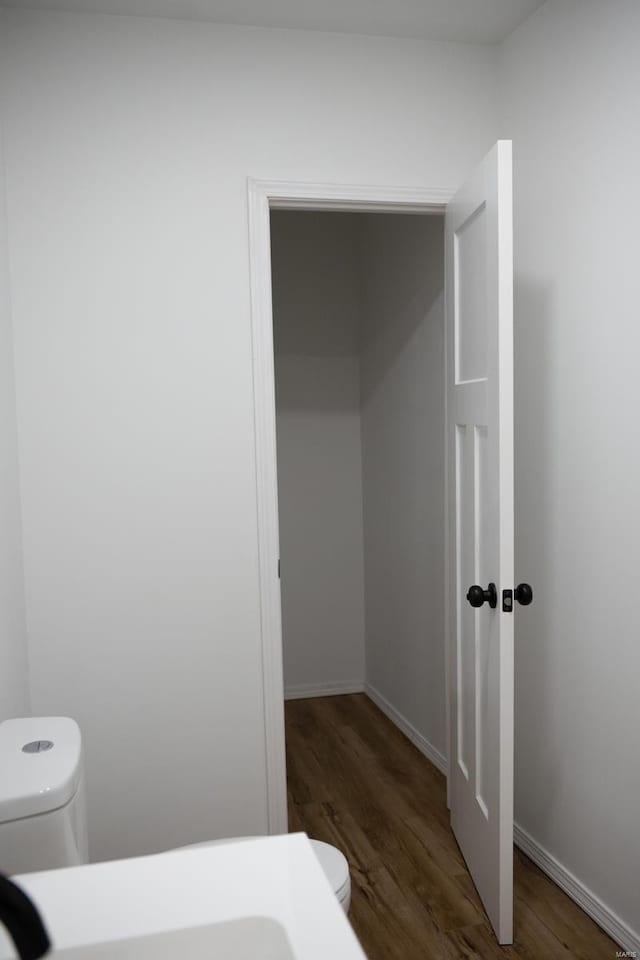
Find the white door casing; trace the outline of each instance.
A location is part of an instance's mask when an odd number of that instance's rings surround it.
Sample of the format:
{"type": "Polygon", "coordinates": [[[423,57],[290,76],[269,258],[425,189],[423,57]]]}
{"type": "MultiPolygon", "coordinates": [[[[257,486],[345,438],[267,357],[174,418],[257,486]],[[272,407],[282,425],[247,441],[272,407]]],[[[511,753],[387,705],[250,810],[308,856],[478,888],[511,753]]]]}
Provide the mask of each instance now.
{"type": "Polygon", "coordinates": [[[500,943],[513,942],[513,592],[510,609],[503,610],[503,590],[513,591],[513,287],[511,141],[499,141],[446,207],[445,225],[448,507],[449,657],[449,797],[453,830],[500,943]],[[496,584],[497,604],[493,610],[486,600],[480,608],[472,607],[466,596],[472,584],[487,590],[490,583],[496,584]]]}
{"type": "Polygon", "coordinates": [[[443,214],[454,191],[447,187],[394,187],[259,180],[248,178],[249,248],[251,275],[251,319],[255,432],[256,490],[260,608],[260,631],[264,704],[264,716],[267,830],[272,834],[287,832],[287,808],[283,690],[282,641],[280,607],[277,477],[273,335],[270,246],[270,208],[292,209],[431,214],[443,214]]]}

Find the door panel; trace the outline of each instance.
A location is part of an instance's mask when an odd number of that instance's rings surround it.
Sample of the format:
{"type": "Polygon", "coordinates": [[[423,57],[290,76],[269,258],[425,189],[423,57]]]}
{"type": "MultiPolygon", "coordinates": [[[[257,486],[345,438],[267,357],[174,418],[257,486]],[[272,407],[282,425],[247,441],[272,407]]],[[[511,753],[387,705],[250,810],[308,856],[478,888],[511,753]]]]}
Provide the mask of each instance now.
{"type": "Polygon", "coordinates": [[[457,308],[455,316],[456,322],[455,340],[456,350],[456,382],[463,382],[486,378],[487,367],[486,330],[487,326],[486,307],[486,270],[481,269],[485,256],[486,208],[483,201],[456,231],[454,236],[455,252],[457,308]]]}
{"type": "Polygon", "coordinates": [[[449,789],[452,827],[500,943],[512,943],[513,883],[513,611],[502,611],[502,589],[513,590],[513,409],[511,143],[501,140],[448,205],[445,221],[447,306],[447,437],[450,496],[449,501],[450,744],[449,789]],[[495,584],[498,605],[473,607],[466,596],[470,586],[477,585],[488,591],[489,584],[495,584]]]}

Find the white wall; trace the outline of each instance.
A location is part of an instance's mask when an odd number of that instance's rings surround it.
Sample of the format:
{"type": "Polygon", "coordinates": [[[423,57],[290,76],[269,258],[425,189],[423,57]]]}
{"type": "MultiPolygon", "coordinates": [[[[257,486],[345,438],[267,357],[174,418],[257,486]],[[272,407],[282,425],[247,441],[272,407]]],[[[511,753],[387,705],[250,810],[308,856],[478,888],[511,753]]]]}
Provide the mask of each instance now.
{"type": "Polygon", "coordinates": [[[364,685],[364,624],[362,466],[360,446],[360,403],[359,348],[360,298],[358,267],[359,239],[358,214],[276,211],[271,214],[272,281],[275,359],[282,612],[285,695],[353,688],[364,685]]]}
{"type": "Polygon", "coordinates": [[[516,576],[534,584],[534,605],[516,612],[516,820],[640,935],[638,798],[640,794],[640,758],[637,715],[640,668],[640,609],[637,602],[640,540],[638,414],[640,403],[637,371],[640,343],[637,223],[640,215],[640,125],[638,121],[640,7],[635,0],[557,0],[547,3],[506,42],[502,51],[501,86],[504,96],[502,133],[514,140],[516,370],[516,576]]]}
{"type": "Polygon", "coordinates": [[[445,750],[444,599],[444,325],[443,306],[444,262],[443,217],[366,215],[363,223],[361,261],[362,294],[361,361],[362,443],[366,603],[366,683],[442,754],[445,750]]]}
{"type": "MultiPolygon", "coordinates": [[[[27,659],[19,493],[13,355],[9,279],[9,253],[7,240],[2,126],[0,122],[0,721],[11,717],[29,715],[30,710],[28,690],[27,659]]],[[[0,58],[3,53],[0,36],[0,58]]]]}
{"type": "Polygon", "coordinates": [[[246,177],[434,186],[456,184],[496,138],[495,51],[489,47],[239,28],[170,20],[4,10],[9,50],[2,64],[6,134],[8,216],[11,246],[26,583],[34,710],[77,716],[86,739],[92,856],[100,858],[142,853],[210,836],[265,831],[267,822],[258,590],[246,177]]]}
{"type": "MultiPolygon", "coordinates": [[[[636,800],[639,774],[635,718],[638,620],[634,589],[638,571],[636,380],[638,276],[634,240],[638,206],[638,7],[635,0],[553,0],[504,44],[501,83],[504,96],[501,131],[497,122],[494,48],[222,27],[213,24],[1,10],[8,42],[1,62],[28,614],[34,710],[74,714],[83,726],[88,752],[92,850],[97,858],[139,853],[202,837],[266,829],[266,809],[260,666],[245,177],[455,186],[500,133],[514,138],[516,195],[517,571],[537,591],[534,606],[517,614],[517,816],[523,826],[638,930],[636,800]]],[[[10,371],[3,370],[2,500],[4,593],[2,674],[16,679],[2,713],[25,711],[14,448],[11,430],[10,371]]],[[[0,328],[5,339],[9,315],[4,282],[0,328]]]]}

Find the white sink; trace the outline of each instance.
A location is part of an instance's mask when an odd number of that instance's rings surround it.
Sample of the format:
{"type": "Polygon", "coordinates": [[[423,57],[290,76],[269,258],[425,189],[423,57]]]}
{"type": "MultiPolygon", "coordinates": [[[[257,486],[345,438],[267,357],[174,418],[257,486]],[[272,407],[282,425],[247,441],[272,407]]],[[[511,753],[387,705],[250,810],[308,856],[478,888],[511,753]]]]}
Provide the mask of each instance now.
{"type": "MultiPolygon", "coordinates": [[[[295,834],[201,847],[186,848],[153,855],[20,875],[14,878],[39,908],[55,948],[51,960],[212,960],[367,960],[305,834],[295,834]]],[[[0,960],[15,960],[15,950],[0,922],[0,960]]]]}
{"type": "Polygon", "coordinates": [[[235,960],[296,960],[283,927],[273,919],[264,917],[247,917],[199,927],[171,931],[93,945],[55,951],[51,956],[62,960],[100,960],[105,957],[111,960],[189,960],[219,960],[226,957],[235,960]]]}

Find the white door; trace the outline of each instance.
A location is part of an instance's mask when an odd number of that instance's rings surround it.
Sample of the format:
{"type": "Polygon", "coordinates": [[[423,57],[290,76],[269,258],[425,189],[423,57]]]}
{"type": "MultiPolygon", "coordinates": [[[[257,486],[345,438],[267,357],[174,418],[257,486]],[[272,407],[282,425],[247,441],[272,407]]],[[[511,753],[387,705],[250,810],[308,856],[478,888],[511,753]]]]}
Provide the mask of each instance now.
{"type": "Polygon", "coordinates": [[[447,428],[449,507],[449,707],[450,711],[449,794],[452,828],[500,943],[512,943],[513,911],[513,308],[511,142],[500,140],[448,205],[445,220],[447,321],[447,428]]]}

